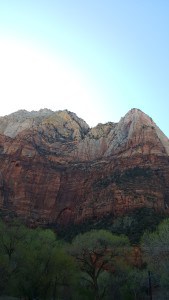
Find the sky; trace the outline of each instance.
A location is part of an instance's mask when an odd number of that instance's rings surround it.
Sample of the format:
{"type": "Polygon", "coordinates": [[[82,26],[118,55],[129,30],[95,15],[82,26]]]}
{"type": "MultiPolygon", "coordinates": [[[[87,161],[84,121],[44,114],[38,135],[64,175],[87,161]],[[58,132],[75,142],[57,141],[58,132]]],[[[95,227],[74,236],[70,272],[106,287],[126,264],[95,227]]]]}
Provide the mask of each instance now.
{"type": "Polygon", "coordinates": [[[169,124],[168,120],[169,108],[169,0],[163,0],[74,0],[7,0],[0,0],[0,116],[11,113],[20,109],[33,110],[48,108],[55,111],[65,109],[72,111],[82,118],[91,126],[109,121],[117,122],[132,108],[139,108],[151,117],[164,133],[169,137],[169,124]]]}

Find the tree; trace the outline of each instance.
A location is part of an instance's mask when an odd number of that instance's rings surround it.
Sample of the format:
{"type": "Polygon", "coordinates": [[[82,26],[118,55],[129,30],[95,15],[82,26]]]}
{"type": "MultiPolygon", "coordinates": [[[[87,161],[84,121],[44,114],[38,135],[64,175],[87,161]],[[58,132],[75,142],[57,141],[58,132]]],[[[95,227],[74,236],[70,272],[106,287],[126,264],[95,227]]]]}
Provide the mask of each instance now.
{"type": "MultiPolygon", "coordinates": [[[[35,298],[38,299],[58,299],[61,295],[63,298],[67,290],[69,290],[71,283],[73,284],[73,278],[75,266],[73,259],[64,251],[64,248],[61,244],[56,238],[55,234],[50,230],[35,229],[30,231],[26,239],[23,243],[18,251],[16,258],[17,269],[17,273],[15,274],[15,278],[13,278],[13,285],[15,292],[15,296],[24,296],[31,300],[35,298]]],[[[66,299],[69,299],[69,296],[66,296],[66,299]]]]}
{"type": "Polygon", "coordinates": [[[99,281],[104,272],[115,272],[116,268],[122,259],[123,261],[129,250],[129,242],[127,237],[123,236],[117,236],[113,235],[109,232],[104,230],[92,231],[79,235],[73,240],[72,245],[71,252],[78,262],[82,273],[82,278],[87,284],[93,292],[94,299],[97,300],[103,299],[106,292],[106,285],[101,288],[99,286],[99,281]]]}
{"type": "Polygon", "coordinates": [[[21,224],[21,223],[16,221],[12,221],[7,223],[0,221],[0,251],[5,255],[8,257],[9,263],[11,260],[12,256],[16,250],[18,245],[24,238],[27,233],[26,227],[21,224]]]}
{"type": "Polygon", "coordinates": [[[6,289],[9,290],[9,283],[13,275],[16,271],[17,267],[15,259],[15,255],[19,246],[19,245],[24,239],[27,231],[25,227],[20,223],[16,221],[11,221],[7,223],[4,223],[1,219],[0,224],[0,269],[1,273],[0,280],[0,294],[4,293],[6,289]]]}
{"type": "Polygon", "coordinates": [[[1,295],[5,294],[9,296],[24,297],[29,300],[34,299],[50,299],[54,300],[60,297],[63,299],[69,299],[72,293],[71,288],[74,284],[76,271],[76,267],[73,258],[66,253],[64,245],[57,239],[55,234],[50,230],[43,230],[39,228],[35,229],[29,229],[16,222],[5,223],[1,222],[0,225],[0,269],[1,273],[0,280],[0,291],[1,295]]]}
{"type": "Polygon", "coordinates": [[[168,282],[169,276],[169,219],[166,219],[159,225],[156,231],[151,233],[147,232],[143,235],[141,243],[143,254],[144,252],[144,258],[148,266],[148,268],[151,272],[152,279],[154,283],[154,285],[159,286],[160,286],[162,291],[163,291],[163,296],[162,296],[164,299],[164,291],[167,295],[168,298],[169,296],[169,286],[168,282]]]}

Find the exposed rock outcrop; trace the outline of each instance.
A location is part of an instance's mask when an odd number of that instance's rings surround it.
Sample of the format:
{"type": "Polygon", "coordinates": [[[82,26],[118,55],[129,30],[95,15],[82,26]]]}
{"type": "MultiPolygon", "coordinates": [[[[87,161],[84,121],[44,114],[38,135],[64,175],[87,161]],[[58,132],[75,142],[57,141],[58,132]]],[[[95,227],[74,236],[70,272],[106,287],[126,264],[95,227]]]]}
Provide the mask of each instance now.
{"type": "Polygon", "coordinates": [[[55,112],[45,109],[35,112],[19,111],[13,114],[0,118],[0,207],[3,213],[9,213],[14,212],[30,221],[43,223],[52,222],[61,223],[82,222],[88,218],[98,218],[107,214],[119,215],[135,208],[146,206],[165,212],[169,210],[169,140],[160,130],[151,118],[138,109],[132,109],[117,123],[98,124],[95,128],[91,128],[81,119],[67,110],[55,112]]]}

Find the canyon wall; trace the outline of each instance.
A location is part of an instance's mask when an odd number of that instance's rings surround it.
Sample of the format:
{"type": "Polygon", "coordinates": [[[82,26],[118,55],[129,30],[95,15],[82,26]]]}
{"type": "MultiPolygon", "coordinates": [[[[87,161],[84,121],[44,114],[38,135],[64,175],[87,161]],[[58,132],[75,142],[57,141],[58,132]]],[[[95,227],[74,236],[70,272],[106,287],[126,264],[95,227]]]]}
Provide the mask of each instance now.
{"type": "Polygon", "coordinates": [[[81,119],[67,110],[55,112],[45,109],[35,112],[19,111],[13,114],[0,118],[0,209],[3,214],[15,214],[31,222],[67,224],[71,222],[79,223],[91,218],[99,218],[108,214],[113,216],[122,215],[131,210],[141,207],[148,207],[167,213],[169,209],[169,141],[149,116],[137,109],[132,109],[117,123],[110,122],[105,124],[99,124],[92,129],[81,119]]]}

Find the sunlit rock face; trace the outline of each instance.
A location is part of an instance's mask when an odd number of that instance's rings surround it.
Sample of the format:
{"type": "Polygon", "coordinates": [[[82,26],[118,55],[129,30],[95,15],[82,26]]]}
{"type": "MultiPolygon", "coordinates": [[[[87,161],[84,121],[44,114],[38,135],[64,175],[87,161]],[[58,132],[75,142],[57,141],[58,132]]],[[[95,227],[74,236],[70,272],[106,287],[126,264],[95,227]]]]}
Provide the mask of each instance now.
{"type": "Polygon", "coordinates": [[[108,214],[115,216],[137,208],[146,206],[161,211],[168,212],[169,206],[169,140],[156,125],[151,118],[138,109],[132,109],[117,123],[98,124],[95,128],[89,128],[85,121],[79,118],[73,113],[66,110],[56,112],[46,109],[36,112],[19,111],[10,115],[0,118],[0,205],[2,213],[7,214],[14,213],[32,222],[39,223],[53,222],[63,224],[71,222],[82,222],[89,218],[99,218],[108,214]]]}

